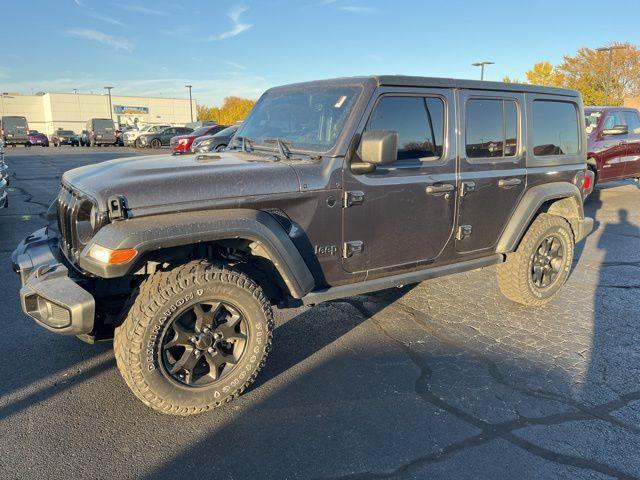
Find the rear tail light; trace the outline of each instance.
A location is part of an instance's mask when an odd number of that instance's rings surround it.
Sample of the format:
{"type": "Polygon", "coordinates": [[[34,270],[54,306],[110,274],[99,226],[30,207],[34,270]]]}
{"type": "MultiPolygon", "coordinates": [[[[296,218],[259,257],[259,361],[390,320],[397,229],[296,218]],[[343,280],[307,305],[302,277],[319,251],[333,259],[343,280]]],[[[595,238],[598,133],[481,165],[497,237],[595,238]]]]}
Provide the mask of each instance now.
{"type": "Polygon", "coordinates": [[[591,176],[587,175],[584,178],[582,188],[584,190],[590,189],[592,185],[592,180],[591,176]]]}

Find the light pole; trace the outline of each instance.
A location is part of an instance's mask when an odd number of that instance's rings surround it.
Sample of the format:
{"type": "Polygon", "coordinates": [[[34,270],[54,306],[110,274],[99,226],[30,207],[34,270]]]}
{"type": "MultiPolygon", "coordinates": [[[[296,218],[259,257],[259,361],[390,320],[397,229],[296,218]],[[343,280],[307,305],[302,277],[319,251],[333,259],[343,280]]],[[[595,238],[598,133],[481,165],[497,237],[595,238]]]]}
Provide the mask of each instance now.
{"type": "Polygon", "coordinates": [[[109,107],[110,117],[113,122],[113,111],[112,107],[111,90],[115,87],[109,86],[107,86],[103,88],[108,91],[109,107]]]}
{"type": "Polygon", "coordinates": [[[486,61],[482,61],[484,62],[477,62],[472,64],[472,66],[481,67],[481,76],[480,80],[483,80],[484,78],[484,71],[485,65],[492,65],[496,62],[486,61]]]}
{"type": "Polygon", "coordinates": [[[608,59],[607,80],[605,86],[605,104],[609,104],[609,97],[611,82],[612,58],[613,51],[626,48],[625,46],[621,45],[613,45],[615,46],[597,48],[596,51],[601,52],[608,52],[608,59]]]}
{"type": "Polygon", "coordinates": [[[191,122],[193,122],[193,117],[192,98],[192,85],[184,85],[186,86],[184,87],[189,89],[189,96],[190,112],[191,122]]]}

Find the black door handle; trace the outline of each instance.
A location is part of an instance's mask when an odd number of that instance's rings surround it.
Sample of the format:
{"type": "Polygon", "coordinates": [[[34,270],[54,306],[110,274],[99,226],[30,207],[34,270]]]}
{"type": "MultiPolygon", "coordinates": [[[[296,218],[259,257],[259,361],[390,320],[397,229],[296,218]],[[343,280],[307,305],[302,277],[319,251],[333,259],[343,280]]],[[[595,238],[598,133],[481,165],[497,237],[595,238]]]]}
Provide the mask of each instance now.
{"type": "Polygon", "coordinates": [[[437,184],[435,185],[430,185],[426,187],[426,193],[430,195],[436,195],[454,191],[455,187],[451,184],[437,184]]]}
{"type": "Polygon", "coordinates": [[[516,186],[521,184],[522,180],[518,178],[512,178],[508,179],[500,179],[498,183],[498,186],[502,188],[506,188],[516,186]]]}

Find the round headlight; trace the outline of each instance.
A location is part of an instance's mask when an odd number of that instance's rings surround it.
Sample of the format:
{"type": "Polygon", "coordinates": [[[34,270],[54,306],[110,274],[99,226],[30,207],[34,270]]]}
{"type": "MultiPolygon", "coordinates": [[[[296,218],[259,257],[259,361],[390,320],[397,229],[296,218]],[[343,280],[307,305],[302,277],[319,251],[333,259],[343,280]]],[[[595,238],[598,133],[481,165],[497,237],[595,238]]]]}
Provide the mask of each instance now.
{"type": "Polygon", "coordinates": [[[84,200],[79,206],[76,219],[76,231],[77,237],[82,244],[88,243],[94,235],[97,224],[97,210],[93,203],[88,200],[84,200]]]}

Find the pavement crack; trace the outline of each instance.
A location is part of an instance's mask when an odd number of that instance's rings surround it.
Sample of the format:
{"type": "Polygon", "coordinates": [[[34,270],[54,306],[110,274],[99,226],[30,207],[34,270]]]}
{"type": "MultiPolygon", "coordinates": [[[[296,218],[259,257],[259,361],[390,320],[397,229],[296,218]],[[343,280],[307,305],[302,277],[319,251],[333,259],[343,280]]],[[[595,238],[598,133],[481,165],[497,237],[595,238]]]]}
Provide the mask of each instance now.
{"type": "MultiPolygon", "coordinates": [[[[480,430],[480,433],[450,445],[438,451],[414,459],[400,466],[392,472],[375,473],[371,472],[351,474],[335,477],[336,479],[383,478],[393,478],[411,476],[430,463],[440,462],[466,449],[479,446],[499,438],[509,442],[531,454],[552,462],[598,472],[619,479],[630,479],[634,477],[609,465],[581,457],[561,454],[530,442],[516,435],[515,431],[532,426],[552,426],[575,421],[601,420],[636,434],[640,434],[640,427],[629,425],[616,419],[611,413],[622,408],[632,402],[640,399],[640,392],[634,392],[623,395],[617,399],[594,407],[588,407],[571,399],[547,392],[528,389],[510,384],[504,379],[495,363],[477,352],[472,352],[477,359],[488,366],[490,374],[495,381],[504,386],[537,399],[553,400],[571,407],[572,411],[553,414],[541,417],[527,417],[520,415],[516,419],[498,423],[491,423],[450,404],[432,392],[428,384],[432,371],[423,358],[408,345],[388,331],[375,316],[376,312],[368,308],[361,300],[351,298],[339,300],[356,308],[361,315],[371,320],[383,334],[399,347],[419,370],[419,375],[415,382],[414,388],[416,395],[425,402],[442,410],[480,430]]],[[[441,335],[437,335],[428,328],[426,322],[421,321],[422,313],[405,304],[396,301],[390,308],[397,308],[408,314],[421,329],[446,344],[455,344],[441,335]]],[[[373,302],[380,303],[379,299],[369,297],[373,302]]]]}

